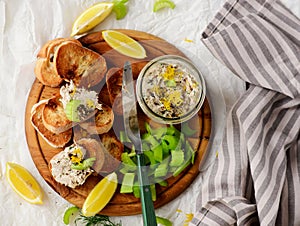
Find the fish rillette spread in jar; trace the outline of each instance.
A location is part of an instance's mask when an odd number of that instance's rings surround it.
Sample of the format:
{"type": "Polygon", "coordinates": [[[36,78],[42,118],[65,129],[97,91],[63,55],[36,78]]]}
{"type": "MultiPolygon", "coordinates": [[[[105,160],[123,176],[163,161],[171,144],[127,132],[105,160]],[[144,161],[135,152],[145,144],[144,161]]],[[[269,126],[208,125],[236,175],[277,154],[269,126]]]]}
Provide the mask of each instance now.
{"type": "Polygon", "coordinates": [[[180,123],[189,119],[197,113],[202,106],[205,96],[205,84],[202,76],[200,73],[192,63],[186,59],[182,57],[170,55],[159,57],[148,63],[143,69],[138,77],[137,86],[137,95],[139,103],[142,109],[148,117],[156,121],[166,123],[180,123]]]}

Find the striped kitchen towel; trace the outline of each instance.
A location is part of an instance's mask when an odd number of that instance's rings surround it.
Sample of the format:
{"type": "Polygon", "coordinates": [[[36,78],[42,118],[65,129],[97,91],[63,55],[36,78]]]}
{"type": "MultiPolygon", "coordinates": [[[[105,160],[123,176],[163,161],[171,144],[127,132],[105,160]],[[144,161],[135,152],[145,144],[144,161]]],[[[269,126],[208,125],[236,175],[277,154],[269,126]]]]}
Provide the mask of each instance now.
{"type": "Polygon", "coordinates": [[[231,71],[249,84],[249,88],[238,100],[229,113],[222,143],[215,162],[206,174],[197,203],[197,211],[190,225],[284,225],[300,225],[300,77],[300,20],[285,7],[279,0],[228,0],[203,33],[202,41],[218,60],[225,64],[231,71]]]}

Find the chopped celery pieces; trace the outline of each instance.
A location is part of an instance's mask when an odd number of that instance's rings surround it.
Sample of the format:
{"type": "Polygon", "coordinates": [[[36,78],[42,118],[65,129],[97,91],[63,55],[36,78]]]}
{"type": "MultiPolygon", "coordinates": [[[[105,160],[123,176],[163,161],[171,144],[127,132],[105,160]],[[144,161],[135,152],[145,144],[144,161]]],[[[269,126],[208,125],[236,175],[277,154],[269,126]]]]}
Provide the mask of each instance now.
{"type": "Polygon", "coordinates": [[[181,150],[172,150],[171,153],[171,159],[170,166],[180,166],[184,161],[184,152],[181,150]]]}
{"type": "Polygon", "coordinates": [[[133,192],[133,188],[134,184],[135,173],[125,173],[123,179],[120,191],[120,193],[131,193],[133,192]]]}
{"type": "Polygon", "coordinates": [[[156,220],[158,224],[165,226],[172,226],[172,222],[169,220],[168,219],[157,216],[156,215],[156,220]]]}
{"type": "Polygon", "coordinates": [[[165,177],[166,176],[168,172],[168,168],[169,162],[167,161],[164,162],[159,164],[157,168],[155,169],[154,174],[155,178],[165,177]]]}
{"type": "MultiPolygon", "coordinates": [[[[145,132],[142,136],[142,146],[145,159],[145,163],[148,167],[149,165],[148,172],[149,181],[154,182],[150,185],[152,193],[152,199],[155,200],[156,198],[155,184],[159,184],[161,186],[167,186],[168,184],[166,180],[169,176],[178,176],[189,164],[194,163],[195,151],[190,144],[189,140],[186,138],[195,132],[185,124],[180,132],[174,125],[157,128],[153,128],[147,123],[145,123],[145,132]]],[[[125,152],[121,156],[122,163],[119,171],[125,175],[121,186],[121,193],[132,193],[135,197],[140,198],[140,186],[137,177],[134,176],[137,170],[136,155],[134,149],[130,150],[130,148],[125,148],[125,152]]],[[[128,138],[124,132],[120,132],[120,139],[124,142],[130,142],[128,138]]]]}

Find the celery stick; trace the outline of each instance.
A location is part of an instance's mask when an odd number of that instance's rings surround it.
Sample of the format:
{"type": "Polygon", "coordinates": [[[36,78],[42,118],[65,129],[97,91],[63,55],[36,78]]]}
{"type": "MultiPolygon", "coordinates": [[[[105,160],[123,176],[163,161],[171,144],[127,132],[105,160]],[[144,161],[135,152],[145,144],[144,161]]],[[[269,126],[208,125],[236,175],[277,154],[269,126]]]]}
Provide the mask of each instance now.
{"type": "Polygon", "coordinates": [[[197,131],[198,130],[194,130],[189,127],[188,123],[183,123],[182,127],[182,131],[185,135],[189,136],[194,135],[197,131]]]}
{"type": "Polygon", "coordinates": [[[151,165],[156,164],[156,161],[154,157],[154,153],[150,150],[145,151],[143,152],[146,157],[147,157],[150,162],[151,165]]]}
{"type": "Polygon", "coordinates": [[[184,152],[181,150],[172,150],[171,153],[171,159],[170,166],[180,166],[184,161],[184,152]]]}
{"type": "Polygon", "coordinates": [[[185,148],[186,154],[188,157],[186,158],[191,158],[191,163],[194,164],[195,154],[195,152],[191,146],[188,140],[186,140],[185,144],[185,148]]]}
{"type": "Polygon", "coordinates": [[[122,153],[121,158],[122,162],[125,164],[133,166],[136,166],[136,163],[132,160],[127,152],[123,152],[125,153],[122,153]]]}
{"type": "Polygon", "coordinates": [[[169,147],[167,142],[165,140],[161,140],[161,144],[164,156],[164,158],[165,158],[170,155],[169,151],[169,147]]]}
{"type": "Polygon", "coordinates": [[[120,189],[120,193],[132,193],[133,191],[133,187],[135,175],[134,173],[125,173],[123,179],[122,184],[120,189]]]}
{"type": "Polygon", "coordinates": [[[137,181],[135,181],[133,187],[133,194],[136,198],[140,198],[140,189],[139,182],[137,181]]]}
{"type": "Polygon", "coordinates": [[[175,150],[178,144],[179,139],[178,138],[178,137],[171,135],[164,135],[162,139],[167,142],[168,145],[168,149],[173,150],[175,150]]]}
{"type": "Polygon", "coordinates": [[[179,175],[191,162],[190,158],[189,160],[187,160],[184,164],[180,166],[173,172],[173,176],[175,177],[179,175]]]}
{"type": "Polygon", "coordinates": [[[119,172],[121,172],[123,174],[130,172],[135,172],[137,170],[137,166],[130,165],[122,163],[121,168],[120,166],[119,172]]]}
{"type": "Polygon", "coordinates": [[[157,216],[156,215],[156,220],[158,224],[160,224],[164,226],[172,226],[173,225],[171,221],[165,218],[164,218],[157,216]]]}
{"type": "Polygon", "coordinates": [[[167,175],[168,171],[168,166],[169,162],[167,161],[160,163],[156,169],[155,168],[154,177],[156,178],[163,177],[167,175]]]}
{"type": "Polygon", "coordinates": [[[167,132],[167,127],[163,127],[156,129],[152,131],[152,135],[158,140],[162,138],[162,136],[166,134],[167,132]]]}
{"type": "Polygon", "coordinates": [[[156,189],[155,184],[151,184],[150,187],[152,197],[152,201],[156,201],[157,196],[156,195],[156,189]]]}
{"type": "Polygon", "coordinates": [[[155,180],[155,183],[158,183],[159,185],[164,187],[168,185],[168,182],[165,180],[161,178],[155,178],[154,182],[155,180]]]}
{"type": "Polygon", "coordinates": [[[180,132],[172,125],[170,125],[167,129],[167,130],[166,134],[170,135],[174,135],[175,136],[180,134],[180,132]]]}
{"type": "Polygon", "coordinates": [[[153,149],[154,156],[154,159],[158,162],[162,162],[163,158],[163,150],[161,145],[157,146],[153,149]]]}
{"type": "Polygon", "coordinates": [[[151,135],[148,135],[144,137],[143,140],[145,142],[149,144],[151,149],[156,148],[154,147],[159,146],[159,142],[155,139],[155,137],[151,135]]]}
{"type": "Polygon", "coordinates": [[[148,134],[152,134],[152,130],[148,122],[145,122],[145,128],[148,134]]]}

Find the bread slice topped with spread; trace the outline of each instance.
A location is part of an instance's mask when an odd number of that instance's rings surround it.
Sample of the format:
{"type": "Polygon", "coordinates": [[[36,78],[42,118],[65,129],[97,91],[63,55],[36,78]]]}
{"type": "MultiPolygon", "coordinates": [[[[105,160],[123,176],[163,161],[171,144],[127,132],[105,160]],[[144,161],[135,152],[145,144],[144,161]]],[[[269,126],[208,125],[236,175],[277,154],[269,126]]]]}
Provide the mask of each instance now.
{"type": "Polygon", "coordinates": [[[52,157],[49,163],[49,168],[51,173],[53,177],[57,182],[69,187],[74,188],[83,184],[88,177],[93,173],[99,173],[104,165],[105,161],[105,148],[97,140],[93,139],[80,139],[77,143],[74,143],[52,157]]]}
{"type": "MultiPolygon", "coordinates": [[[[124,146],[118,139],[112,129],[115,118],[115,112],[109,99],[114,97],[113,89],[118,88],[118,94],[122,85],[122,77],[118,76],[114,77],[106,84],[107,67],[105,58],[96,52],[84,47],[78,40],[71,38],[57,38],[46,43],[41,49],[37,55],[38,57],[34,71],[37,78],[53,96],[47,99],[43,99],[34,105],[31,112],[31,123],[38,133],[54,148],[64,148],[64,150],[59,152],[50,160],[49,165],[50,170],[53,177],[57,182],[72,188],[82,185],[89,176],[94,173],[108,173],[116,170],[121,162],[121,156],[124,150],[124,146]],[[106,92],[96,91],[103,80],[106,92]]],[[[116,112],[120,114],[120,105],[116,112]]]]}

